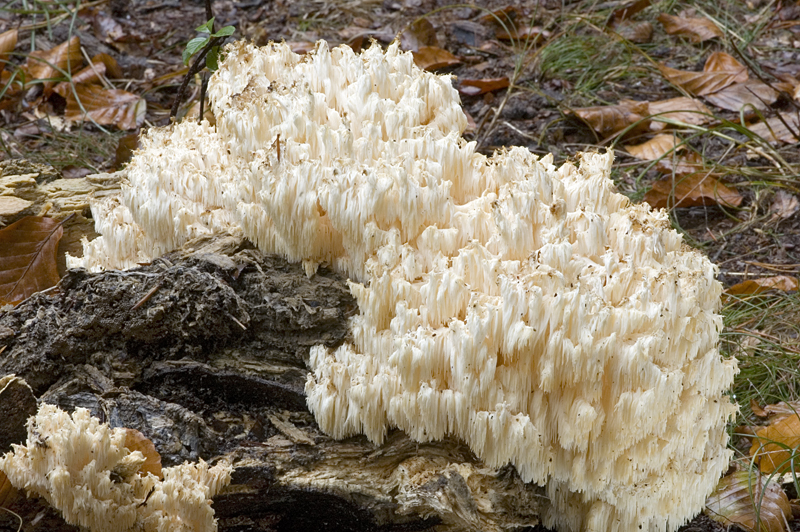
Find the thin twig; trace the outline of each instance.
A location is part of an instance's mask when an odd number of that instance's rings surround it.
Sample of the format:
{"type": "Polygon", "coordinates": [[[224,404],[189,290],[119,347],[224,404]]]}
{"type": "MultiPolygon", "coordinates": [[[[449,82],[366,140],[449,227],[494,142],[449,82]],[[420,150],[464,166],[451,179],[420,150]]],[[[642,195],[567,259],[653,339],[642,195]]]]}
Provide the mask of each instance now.
{"type": "Polygon", "coordinates": [[[136,310],[146,303],[161,287],[163,281],[159,280],[132,308],[131,310],[136,310]]]}
{"type": "Polygon", "coordinates": [[[228,38],[226,37],[216,37],[210,39],[206,45],[198,54],[194,62],[184,78],[170,112],[170,118],[176,117],[178,111],[187,87],[190,80],[205,67],[205,60],[206,56],[213,47],[218,46],[228,38]]]}

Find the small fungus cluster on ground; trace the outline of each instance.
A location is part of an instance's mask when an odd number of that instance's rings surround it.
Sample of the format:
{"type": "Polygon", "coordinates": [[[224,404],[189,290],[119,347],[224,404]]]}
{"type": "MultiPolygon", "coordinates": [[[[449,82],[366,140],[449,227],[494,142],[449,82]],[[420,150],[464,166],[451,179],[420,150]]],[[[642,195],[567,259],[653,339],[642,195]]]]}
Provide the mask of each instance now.
{"type": "Polygon", "coordinates": [[[85,245],[85,255],[70,264],[94,269],[132,267],[199,236],[221,232],[241,233],[261,249],[303,262],[310,276],[323,263],[347,275],[360,311],[351,321],[353,341],[334,350],[318,347],[311,350],[306,390],[309,406],[323,431],[339,438],[362,433],[379,445],[391,427],[398,427],[420,442],[459,437],[490,467],[513,464],[524,480],[546,485],[552,506],[543,523],[565,530],[605,531],[674,530],[698,512],[728,464],[726,422],[736,409],[725,394],[737,370],[735,360],[723,360],[718,351],[720,287],[709,259],[685,246],[663,212],[634,204],[616,192],[609,178],[611,154],[584,154],[578,163],[555,167],[550,156],[539,158],[523,148],[509,148],[487,158],[461,136],[467,122],[449,78],[424,72],[395,44],[384,51],[376,45],[359,55],[347,47],[329,49],[323,41],[305,57],[292,53],[287,45],[234,43],[208,86],[214,123],[188,121],[149,131],[125,173],[128,180],[119,196],[97,202],[93,209],[100,238],[85,245]]]}
{"type": "Polygon", "coordinates": [[[210,499],[230,482],[232,467],[224,461],[212,467],[203,461],[162,469],[163,479],[141,470],[146,459],[140,451],[130,451],[126,446],[126,430],[119,428],[113,429],[91,416],[86,409],[79,408],[71,415],[52,405],[42,403],[36,416],[29,420],[26,446],[15,445],[13,451],[0,458],[0,468],[15,487],[44,498],[61,513],[68,523],[84,527],[92,532],[120,532],[131,530],[150,532],[215,532],[217,527],[210,499]]]}

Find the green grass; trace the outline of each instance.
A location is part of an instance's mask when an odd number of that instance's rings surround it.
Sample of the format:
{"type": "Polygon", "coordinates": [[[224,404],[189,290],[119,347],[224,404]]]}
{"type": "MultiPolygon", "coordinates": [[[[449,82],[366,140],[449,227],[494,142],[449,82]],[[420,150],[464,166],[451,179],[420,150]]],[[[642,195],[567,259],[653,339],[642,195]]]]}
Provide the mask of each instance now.
{"type": "Polygon", "coordinates": [[[729,298],[722,310],[725,326],[721,336],[721,347],[724,354],[738,357],[740,372],[736,377],[732,393],[741,407],[743,415],[750,424],[755,421],[749,406],[751,399],[762,405],[800,399],[800,318],[800,292],[776,292],[766,294],[729,298]]]}

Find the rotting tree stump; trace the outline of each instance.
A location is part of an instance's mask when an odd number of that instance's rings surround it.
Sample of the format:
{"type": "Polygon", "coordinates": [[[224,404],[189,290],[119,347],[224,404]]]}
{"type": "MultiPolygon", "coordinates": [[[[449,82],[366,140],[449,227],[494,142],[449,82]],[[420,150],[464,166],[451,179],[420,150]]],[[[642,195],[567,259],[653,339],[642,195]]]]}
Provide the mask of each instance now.
{"type": "MultiPolygon", "coordinates": [[[[82,406],[113,426],[135,428],[153,441],[165,467],[200,458],[213,462],[224,455],[236,466],[231,484],[213,502],[221,531],[511,530],[535,525],[548,505],[542,488],[523,483],[512,466],[497,470],[485,467],[462,442],[452,440],[420,445],[396,430],[378,447],[361,436],[337,441],[320,432],[305,403],[306,358],[312,345],[335,347],[348,339],[348,318],[358,310],[343,278],[323,267],[309,279],[300,265],[251,249],[230,237],[195,245],[193,250],[177,252],[131,271],[94,273],[70,270],[55,289],[36,295],[0,317],[0,376],[13,373],[27,380],[39,401],[55,404],[68,411],[82,406]]],[[[42,500],[21,498],[10,508],[24,518],[23,531],[76,531],[42,500]]],[[[2,523],[16,530],[17,520],[4,515],[2,523]]]]}

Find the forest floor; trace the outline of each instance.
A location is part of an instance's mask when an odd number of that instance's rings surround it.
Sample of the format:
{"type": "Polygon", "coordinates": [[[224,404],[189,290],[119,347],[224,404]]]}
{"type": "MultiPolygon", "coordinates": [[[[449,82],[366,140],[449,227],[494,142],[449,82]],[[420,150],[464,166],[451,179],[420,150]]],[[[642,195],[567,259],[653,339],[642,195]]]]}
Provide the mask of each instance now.
{"type": "MultiPolygon", "coordinates": [[[[620,191],[634,200],[669,209],[672,223],[689,244],[703,251],[719,266],[719,278],[726,289],[722,348],[725,355],[738,357],[741,370],[733,393],[742,408],[738,428],[764,424],[762,406],[800,399],[800,150],[800,3],[774,0],[721,1],[494,0],[477,4],[450,4],[436,0],[219,0],[211,3],[217,27],[235,26],[234,36],[260,43],[285,40],[299,53],[312,49],[318,39],[359,49],[374,40],[385,46],[397,37],[423,68],[452,75],[471,123],[464,135],[486,153],[516,144],[563,162],[586,150],[609,149],[615,152],[613,177],[620,191]]],[[[111,171],[123,166],[140,128],[169,124],[169,112],[187,69],[182,60],[183,49],[206,18],[205,3],[197,0],[101,0],[77,4],[61,0],[15,0],[0,4],[0,51],[6,63],[0,95],[0,159],[21,158],[52,165],[67,178],[111,171]],[[78,63],[94,57],[96,75],[81,83],[78,63]],[[56,69],[44,73],[29,65],[36,54],[56,69]],[[4,36],[17,29],[14,45],[4,36]]],[[[200,76],[192,81],[178,116],[197,117],[200,76]]],[[[748,464],[750,440],[736,436],[731,441],[744,468],[748,464]]],[[[703,517],[689,525],[694,530],[714,527],[703,517]]],[[[797,498],[796,485],[784,484],[790,498],[797,498]]],[[[794,434],[792,458],[800,435],[794,434]]]]}

